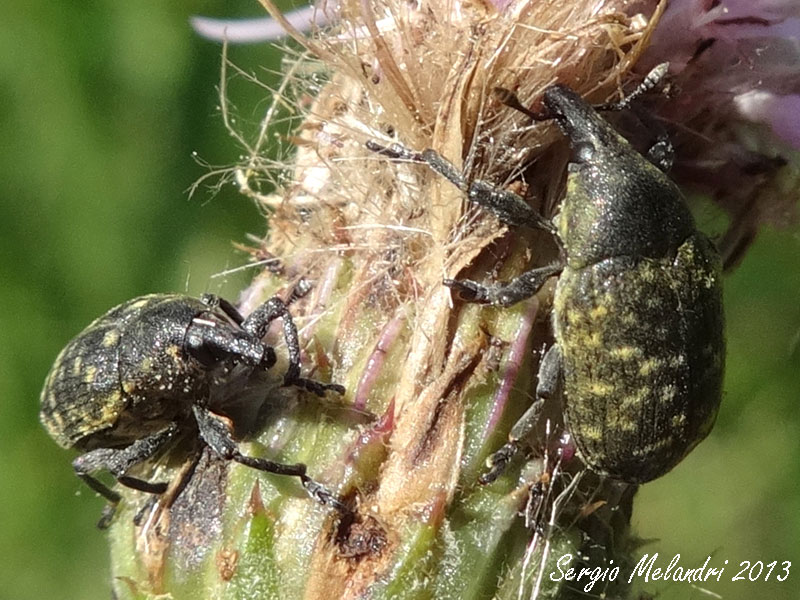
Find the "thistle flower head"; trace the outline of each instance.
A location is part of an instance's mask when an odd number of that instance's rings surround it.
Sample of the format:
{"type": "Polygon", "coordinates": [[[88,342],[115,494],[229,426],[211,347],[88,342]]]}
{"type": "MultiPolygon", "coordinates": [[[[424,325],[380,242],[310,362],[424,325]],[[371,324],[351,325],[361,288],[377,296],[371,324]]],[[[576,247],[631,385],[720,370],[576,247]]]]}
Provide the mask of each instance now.
{"type": "MultiPolygon", "coordinates": [[[[532,265],[546,265],[559,251],[549,232],[515,237],[495,218],[466,201],[462,189],[414,161],[392,160],[370,150],[366,142],[439,152],[469,181],[479,178],[519,193],[544,217],[553,217],[563,196],[568,151],[553,123],[536,122],[497,99],[495,88],[511,89],[531,113],[539,110],[543,90],[562,82],[596,104],[611,101],[640,81],[653,65],[670,61],[669,89],[640,99],[651,117],[618,121],[636,145],[653,137],[646,120],[664,127],[676,144],[675,179],[688,190],[708,191],[731,218],[723,244],[729,264],[735,263],[763,221],[785,222],[792,213],[797,182],[790,175],[791,150],[776,139],[797,141],[796,124],[781,111],[797,102],[796,13],[789,2],[731,2],[595,0],[591,2],[347,0],[319,9],[328,23],[306,35],[298,28],[310,18],[286,21],[269,0],[261,2],[302,47],[287,64],[285,78],[269,107],[256,142],[243,139],[247,158],[233,173],[236,183],[269,214],[269,233],[249,251],[259,260],[280,260],[281,268],[259,274],[241,299],[242,312],[304,277],[315,283],[311,292],[294,306],[309,365],[346,387],[352,406],[380,417],[367,424],[320,416],[321,408],[296,402],[279,407],[252,446],[312,465],[315,478],[329,484],[357,508],[352,519],[338,519],[251,470],[234,467],[223,477],[214,470],[217,542],[194,563],[180,565],[172,522],[193,523],[191,514],[177,511],[146,535],[120,519],[115,526],[116,573],[135,589],[192,591],[206,598],[249,589],[260,597],[558,597],[565,589],[543,580],[548,561],[568,553],[596,560],[624,559],[634,487],[601,483],[566,460],[572,451],[558,447],[560,415],[549,415],[539,434],[542,450],[491,487],[477,484],[487,456],[505,441],[510,425],[528,407],[534,392],[536,364],[550,338],[547,316],[553,286],[508,310],[457,304],[441,280],[475,272],[506,281],[532,265]],[[296,118],[292,158],[279,164],[262,153],[276,114],[296,118]],[[201,591],[187,583],[187,571],[205,573],[201,591]]],[[[611,585],[595,592],[618,597],[624,590],[611,585]]]]}

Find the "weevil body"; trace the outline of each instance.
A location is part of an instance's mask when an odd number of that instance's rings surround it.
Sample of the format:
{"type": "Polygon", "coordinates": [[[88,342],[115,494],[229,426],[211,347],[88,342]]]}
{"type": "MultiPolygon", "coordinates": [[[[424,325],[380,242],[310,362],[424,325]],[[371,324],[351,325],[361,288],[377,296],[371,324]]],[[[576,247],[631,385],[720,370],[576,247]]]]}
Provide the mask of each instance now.
{"type": "MultiPolygon", "coordinates": [[[[555,291],[553,317],[555,343],[540,362],[536,401],[510,432],[509,442],[490,458],[490,470],[481,477],[482,484],[495,480],[534,429],[544,401],[561,390],[565,423],[585,464],[600,474],[633,484],[649,481],[669,472],[711,431],[720,403],[725,350],[719,255],[710,240],[698,230],[679,190],[653,163],[634,149],[595,109],[565,85],[554,85],[545,90],[543,115],[527,110],[508,90],[497,90],[504,103],[538,120],[554,119],[572,146],[565,198],[554,226],[532,210],[522,197],[482,181],[468,182],[454,166],[431,149],[418,154],[399,147],[369,146],[384,155],[425,163],[463,190],[471,201],[487,209],[507,225],[545,228],[558,236],[565,256],[562,262],[530,271],[509,282],[487,286],[471,280],[444,280],[467,301],[507,306],[534,295],[550,277],[560,274],[555,291]]],[[[667,168],[671,162],[671,146],[662,138],[649,154],[653,162],[667,168]]],[[[620,108],[655,83],[667,70],[660,64],[632,96],[616,105],[620,108]]]]}
{"type": "Polygon", "coordinates": [[[232,435],[228,403],[236,401],[235,392],[275,365],[275,350],[262,342],[271,321],[282,318],[290,365],[283,383],[305,388],[321,395],[327,390],[343,391],[340,385],[320,383],[300,377],[300,351],[296,328],[284,303],[278,298],[269,299],[245,319],[229,302],[208,294],[201,299],[178,295],[156,294],[133,299],[112,309],[71,340],[55,360],[41,394],[41,421],[49,433],[63,447],[84,451],[73,463],[77,475],[115,505],[121,497],[91,475],[97,470],[108,470],[120,483],[142,491],[161,494],[166,488],[165,483],[152,483],[126,475],[129,469],[165,449],[180,436],[192,433],[221,456],[268,472],[297,476],[311,495],[322,502],[340,506],[335,497],[305,474],[305,464],[287,465],[241,455],[232,435]]]}
{"type": "Polygon", "coordinates": [[[570,89],[558,84],[545,90],[546,117],[554,119],[569,140],[573,153],[568,168],[566,195],[556,220],[556,231],[564,250],[564,264],[532,271],[507,284],[483,289],[473,282],[453,283],[482,301],[508,305],[536,292],[546,278],[560,270],[554,298],[553,317],[555,343],[541,363],[536,402],[511,432],[510,442],[491,458],[492,469],[481,478],[485,483],[495,479],[537,421],[542,402],[560,387],[565,423],[586,466],[603,475],[630,483],[641,483],[660,477],[677,465],[711,430],[719,407],[724,363],[724,342],[720,260],[714,245],[696,227],[679,189],[663,172],[633,148],[596,110],[570,89]]]}
{"type": "Polygon", "coordinates": [[[680,191],[665,174],[636,151],[597,112],[570,89],[557,85],[546,90],[545,104],[571,142],[573,153],[567,180],[567,193],[556,223],[567,261],[556,285],[553,313],[554,333],[560,354],[565,422],[585,463],[597,472],[628,482],[646,482],[667,473],[711,431],[720,403],[724,356],[723,318],[720,259],[711,241],[697,230],[680,191]]]}
{"type": "Polygon", "coordinates": [[[185,341],[187,331],[195,318],[211,317],[221,325],[229,323],[201,300],[189,297],[166,295],[151,295],[133,299],[114,308],[93,322],[61,351],[49,374],[42,392],[41,419],[49,433],[62,447],[89,450],[99,447],[126,446],[144,436],[161,430],[192,406],[195,398],[208,395],[210,375],[201,364],[187,353],[185,341]]]}

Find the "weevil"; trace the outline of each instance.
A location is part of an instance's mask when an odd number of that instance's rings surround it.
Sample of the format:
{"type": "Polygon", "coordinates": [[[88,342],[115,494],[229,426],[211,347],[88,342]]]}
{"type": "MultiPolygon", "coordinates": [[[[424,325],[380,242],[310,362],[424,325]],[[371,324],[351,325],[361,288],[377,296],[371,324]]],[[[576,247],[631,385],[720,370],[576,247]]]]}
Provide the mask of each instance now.
{"type": "Polygon", "coordinates": [[[644,483],[670,472],[711,430],[720,404],[725,351],[720,258],[711,240],[699,231],[679,189],[664,173],[671,163],[671,146],[663,135],[644,157],[598,113],[598,109],[626,109],[631,99],[656,84],[668,66],[660,64],[634,93],[616,104],[593,107],[567,86],[558,84],[545,88],[541,113],[526,109],[511,91],[497,90],[502,102],[537,121],[554,120],[573,150],[567,171],[566,192],[559,212],[552,222],[535,212],[521,196],[480,180],[469,181],[448,161],[430,149],[418,154],[396,145],[387,148],[371,143],[371,149],[389,156],[424,163],[462,189],[470,201],[490,211],[505,225],[541,228],[554,233],[563,252],[559,262],[531,270],[506,283],[486,285],[470,280],[444,280],[466,301],[508,306],[534,295],[550,277],[557,276],[552,313],[554,343],[544,355],[539,368],[535,402],[511,430],[508,443],[489,458],[490,469],[479,478],[482,484],[495,480],[533,432],[546,399],[560,396],[565,424],[585,465],[598,474],[629,483],[644,483]]]}
{"type": "Polygon", "coordinates": [[[264,302],[246,318],[229,302],[210,293],[199,299],[182,295],[156,294],[136,298],[115,307],[89,325],[66,345],[53,364],[42,389],[40,419],[48,432],[60,446],[85,452],[72,462],[76,475],[111,503],[101,525],[107,525],[121,496],[92,475],[106,469],[121,485],[159,495],[167,489],[167,483],[147,481],[127,474],[134,466],[144,462],[187,435],[195,435],[220,456],[263,471],[298,477],[305,490],[318,501],[345,510],[334,494],[308,476],[305,464],[285,464],[243,455],[233,437],[234,422],[227,410],[236,400],[235,391],[258,383],[258,378],[277,363],[275,350],[262,341],[272,321],[281,318],[289,362],[282,384],[303,388],[321,396],[330,390],[343,394],[343,387],[300,377],[300,349],[296,326],[284,302],[276,297],[264,302]]]}

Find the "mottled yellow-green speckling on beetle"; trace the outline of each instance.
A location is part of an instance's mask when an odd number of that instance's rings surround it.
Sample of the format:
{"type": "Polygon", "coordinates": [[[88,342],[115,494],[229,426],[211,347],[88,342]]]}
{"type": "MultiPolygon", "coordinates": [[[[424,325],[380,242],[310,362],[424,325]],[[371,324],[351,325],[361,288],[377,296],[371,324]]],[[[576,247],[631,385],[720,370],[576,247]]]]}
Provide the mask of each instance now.
{"type": "Polygon", "coordinates": [[[693,236],[683,244],[674,258],[642,259],[635,265],[608,260],[581,270],[564,269],[556,291],[555,327],[564,362],[564,392],[565,420],[576,439],[581,456],[593,470],[622,479],[646,481],[671,469],[707,434],[716,414],[721,382],[722,321],[719,286],[708,287],[699,283],[719,278],[712,248],[705,238],[693,236]],[[596,434],[599,427],[603,432],[602,438],[596,434]]]}

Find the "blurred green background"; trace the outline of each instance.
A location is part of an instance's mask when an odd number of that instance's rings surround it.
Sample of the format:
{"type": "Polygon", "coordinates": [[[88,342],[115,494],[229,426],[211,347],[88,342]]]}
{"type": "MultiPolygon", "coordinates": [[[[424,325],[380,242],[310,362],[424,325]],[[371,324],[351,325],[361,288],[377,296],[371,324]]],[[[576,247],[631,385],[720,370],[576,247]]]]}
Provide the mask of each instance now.
{"type": "MultiPolygon", "coordinates": [[[[217,107],[221,46],[195,37],[186,20],[193,14],[216,16],[263,16],[256,0],[228,1],[220,0],[47,2],[6,0],[0,7],[0,200],[0,362],[3,375],[0,382],[0,599],[109,599],[110,592],[105,535],[94,527],[103,503],[81,485],[70,472],[72,454],[57,447],[38,424],[38,394],[49,366],[64,343],[108,308],[131,297],[155,291],[219,292],[234,298],[251,273],[211,279],[213,274],[245,263],[245,257],[233,249],[231,241],[245,241],[245,233],[263,234],[266,225],[253,204],[228,185],[216,196],[202,190],[190,200],[186,189],[208,170],[195,163],[192,153],[215,165],[233,164],[241,152],[224,129],[217,107]]],[[[240,66],[272,84],[278,79],[264,69],[279,70],[280,54],[267,44],[231,49],[230,56],[240,66]]],[[[252,132],[266,108],[265,91],[254,85],[234,82],[230,91],[240,109],[237,125],[252,132]]]]}
{"type": "MultiPolygon", "coordinates": [[[[193,151],[212,164],[228,165],[240,152],[225,131],[217,110],[220,46],[195,38],[187,24],[189,14],[226,16],[262,14],[256,1],[114,2],[107,0],[80,3],[7,0],[0,9],[0,134],[4,153],[0,165],[0,365],[0,599],[108,599],[110,594],[105,536],[93,527],[104,504],[78,482],[69,465],[72,455],[58,448],[41,429],[37,419],[39,389],[50,364],[64,343],[95,317],[122,300],[153,291],[219,292],[234,298],[250,276],[247,272],[224,279],[211,275],[246,262],[232,247],[231,241],[243,241],[246,233],[263,234],[263,221],[255,207],[229,186],[214,196],[202,192],[189,201],[186,189],[206,171],[192,159],[193,151]]],[[[701,564],[710,553],[715,567],[727,559],[726,580],[741,560],[792,561],[800,568],[800,244],[796,234],[765,232],[726,287],[730,351],[726,396],[715,432],[674,473],[643,488],[633,517],[641,537],[661,539],[642,548],[642,552],[659,552],[664,564],[678,551],[687,567],[701,564]]],[[[800,571],[784,583],[709,583],[704,587],[727,598],[800,598],[800,571]]],[[[230,50],[234,62],[269,83],[277,79],[263,69],[278,69],[280,56],[266,44],[230,50]]],[[[250,84],[233,89],[241,129],[252,131],[265,107],[263,91],[250,84]]],[[[653,586],[669,598],[704,598],[709,596],[685,584],[653,586]]]]}

